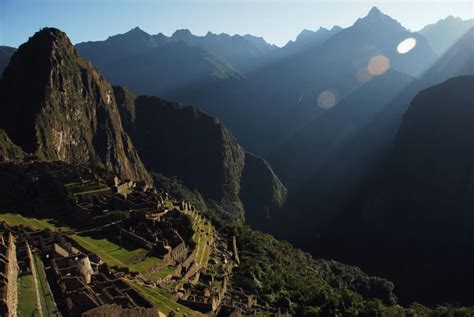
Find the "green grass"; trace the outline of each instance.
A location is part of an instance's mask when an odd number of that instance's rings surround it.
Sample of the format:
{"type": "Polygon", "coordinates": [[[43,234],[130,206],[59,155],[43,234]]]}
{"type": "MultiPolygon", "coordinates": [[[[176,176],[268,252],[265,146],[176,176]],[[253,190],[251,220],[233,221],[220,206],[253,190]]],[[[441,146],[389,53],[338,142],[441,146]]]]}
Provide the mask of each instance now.
{"type": "Polygon", "coordinates": [[[210,222],[204,220],[201,216],[194,212],[186,212],[187,215],[191,217],[194,232],[193,239],[196,243],[195,255],[195,259],[198,264],[204,267],[207,267],[209,259],[211,247],[214,241],[213,240],[214,229],[210,222]]]}
{"type": "Polygon", "coordinates": [[[110,265],[124,266],[128,266],[126,263],[134,257],[145,253],[146,250],[139,248],[133,250],[129,250],[122,248],[117,244],[106,239],[97,239],[87,236],[72,235],[71,237],[77,242],[90,251],[95,253],[99,255],[102,259],[110,265]]]}
{"type": "Polygon", "coordinates": [[[155,280],[163,278],[173,273],[176,269],[175,267],[168,267],[168,266],[152,273],[148,274],[145,275],[145,278],[151,280],[155,280]]]}
{"type": "Polygon", "coordinates": [[[128,283],[144,296],[147,299],[156,306],[159,311],[165,314],[169,314],[173,310],[176,314],[176,316],[184,316],[184,314],[188,314],[191,316],[203,316],[203,315],[188,308],[174,301],[171,296],[168,292],[162,289],[158,288],[152,288],[134,281],[128,281],[128,283]],[[179,311],[175,310],[179,308],[179,311]]]}
{"type": "Polygon", "coordinates": [[[8,224],[12,226],[17,226],[21,225],[30,228],[34,230],[38,230],[49,229],[53,231],[57,231],[61,230],[66,231],[71,229],[65,226],[59,225],[52,219],[40,219],[33,217],[23,216],[19,214],[9,213],[2,213],[0,216],[0,221],[4,221],[8,224]]]}
{"type": "Polygon", "coordinates": [[[138,248],[131,250],[121,247],[117,244],[106,239],[97,239],[87,236],[72,235],[71,237],[82,246],[90,251],[95,253],[101,257],[103,261],[104,261],[111,266],[128,267],[133,271],[143,272],[162,261],[161,259],[154,257],[145,257],[142,261],[131,263],[134,258],[141,255],[145,255],[147,251],[142,248],[138,248]]]}
{"type": "Polygon", "coordinates": [[[81,192],[77,192],[73,193],[73,195],[78,196],[90,194],[94,193],[98,194],[97,193],[105,192],[111,190],[107,187],[103,188],[100,188],[96,189],[88,190],[81,192]]]}
{"type": "Polygon", "coordinates": [[[37,257],[39,256],[34,255],[34,264],[36,268],[40,295],[41,304],[42,308],[43,316],[57,316],[56,311],[56,306],[54,300],[53,294],[52,294],[49,286],[44,268],[42,261],[37,257]]]}
{"type": "Polygon", "coordinates": [[[22,317],[26,317],[33,316],[36,309],[36,300],[34,282],[34,278],[32,274],[28,274],[22,276],[18,278],[18,316],[22,317]]]}

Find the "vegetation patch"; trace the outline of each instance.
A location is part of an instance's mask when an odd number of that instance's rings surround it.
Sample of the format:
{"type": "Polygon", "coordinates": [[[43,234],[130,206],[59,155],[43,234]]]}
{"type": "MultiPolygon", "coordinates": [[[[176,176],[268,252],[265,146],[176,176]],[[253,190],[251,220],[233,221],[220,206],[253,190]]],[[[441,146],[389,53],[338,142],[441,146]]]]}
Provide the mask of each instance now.
{"type": "Polygon", "coordinates": [[[18,316],[35,316],[37,302],[36,297],[34,283],[34,278],[32,274],[26,274],[19,277],[18,280],[18,316]]]}
{"type": "Polygon", "coordinates": [[[57,220],[49,219],[41,219],[33,217],[25,216],[19,214],[13,213],[2,213],[0,216],[0,221],[4,221],[12,226],[21,226],[28,227],[34,230],[39,230],[48,229],[52,231],[66,231],[71,229],[66,226],[59,224],[57,220]]]}
{"type": "Polygon", "coordinates": [[[173,300],[171,295],[166,291],[162,289],[157,288],[153,288],[139,283],[134,281],[127,281],[147,299],[151,302],[163,313],[168,314],[174,312],[176,316],[201,316],[203,315],[196,312],[184,306],[179,304],[173,300]]]}
{"type": "Polygon", "coordinates": [[[105,262],[111,266],[126,267],[133,271],[143,272],[160,263],[162,260],[155,257],[145,257],[147,251],[141,248],[128,249],[106,239],[97,239],[87,236],[71,235],[73,239],[84,247],[100,256],[105,262]],[[141,261],[135,262],[130,262],[134,259],[141,256],[145,258],[141,261]]]}
{"type": "Polygon", "coordinates": [[[34,255],[34,259],[33,259],[36,269],[40,294],[41,305],[42,309],[43,316],[56,316],[56,306],[54,300],[54,298],[49,286],[44,268],[43,262],[39,259],[37,255],[34,255]]]}

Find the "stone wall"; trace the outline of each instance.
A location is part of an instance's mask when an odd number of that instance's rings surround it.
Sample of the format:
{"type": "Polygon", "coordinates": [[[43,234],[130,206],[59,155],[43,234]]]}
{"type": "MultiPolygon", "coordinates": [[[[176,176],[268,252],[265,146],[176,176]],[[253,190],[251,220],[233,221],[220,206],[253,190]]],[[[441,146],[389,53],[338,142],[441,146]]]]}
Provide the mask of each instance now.
{"type": "Polygon", "coordinates": [[[233,235],[232,239],[233,255],[235,262],[240,265],[240,259],[239,259],[237,246],[236,237],[234,236],[233,235]]]}
{"type": "Polygon", "coordinates": [[[212,303],[207,303],[190,300],[186,300],[179,298],[177,302],[192,309],[200,312],[205,313],[214,312],[215,308],[212,303]]]}
{"type": "Polygon", "coordinates": [[[17,293],[18,289],[17,286],[18,272],[19,268],[17,263],[16,248],[15,240],[14,236],[10,233],[8,233],[8,249],[7,253],[8,265],[6,272],[8,282],[7,285],[7,297],[8,317],[17,317],[17,306],[18,302],[17,293]]]}
{"type": "Polygon", "coordinates": [[[134,233],[124,229],[121,230],[122,238],[125,238],[135,243],[139,246],[143,248],[148,250],[152,249],[153,245],[149,242],[143,238],[135,234],[134,233]]]}
{"type": "Polygon", "coordinates": [[[38,282],[38,276],[34,262],[33,255],[31,251],[31,249],[28,243],[29,242],[25,242],[27,251],[28,259],[29,263],[30,271],[33,277],[33,281],[35,292],[36,308],[37,312],[39,312],[40,316],[42,316],[41,311],[42,313],[42,310],[40,294],[38,282]]]}
{"type": "Polygon", "coordinates": [[[109,305],[104,305],[90,310],[82,314],[83,317],[156,317],[159,313],[156,307],[145,308],[141,307],[137,307],[128,309],[115,304],[111,304],[109,305]]]}

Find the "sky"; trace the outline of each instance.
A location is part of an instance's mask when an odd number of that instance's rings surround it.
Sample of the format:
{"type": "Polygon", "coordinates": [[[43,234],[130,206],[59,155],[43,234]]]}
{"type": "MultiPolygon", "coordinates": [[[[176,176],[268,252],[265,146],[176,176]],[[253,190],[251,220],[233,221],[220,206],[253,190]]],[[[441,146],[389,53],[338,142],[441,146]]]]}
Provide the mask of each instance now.
{"type": "Polygon", "coordinates": [[[46,26],[59,28],[67,33],[73,43],[91,40],[103,40],[112,35],[125,32],[137,26],[151,34],[162,33],[169,36],[177,29],[189,29],[193,34],[204,35],[209,31],[215,33],[242,34],[250,34],[264,37],[268,42],[281,46],[290,40],[294,40],[303,29],[315,30],[321,27],[329,28],[335,25],[347,27],[353,24],[357,18],[365,16],[372,6],[376,6],[383,12],[393,17],[410,30],[417,31],[427,24],[433,23],[449,15],[458,16],[465,20],[474,18],[474,1],[439,0],[435,1],[421,0],[394,0],[362,1],[358,0],[332,1],[308,0],[304,1],[292,0],[115,0],[94,1],[90,0],[0,0],[0,45],[4,45],[17,47],[41,28],[46,26]]]}

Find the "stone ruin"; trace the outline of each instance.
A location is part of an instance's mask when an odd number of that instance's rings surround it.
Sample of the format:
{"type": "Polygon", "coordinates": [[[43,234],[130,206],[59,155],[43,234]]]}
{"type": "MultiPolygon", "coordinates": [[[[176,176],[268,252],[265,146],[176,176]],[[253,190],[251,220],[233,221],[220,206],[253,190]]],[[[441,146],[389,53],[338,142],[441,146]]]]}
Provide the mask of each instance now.
{"type": "Polygon", "coordinates": [[[0,236],[0,296],[1,301],[0,308],[0,316],[17,316],[17,287],[18,269],[15,240],[14,236],[9,232],[2,232],[0,236]]]}
{"type": "MultiPolygon", "coordinates": [[[[184,201],[174,200],[166,193],[141,182],[121,180],[106,170],[92,166],[70,164],[62,162],[15,161],[0,164],[0,177],[5,176],[8,181],[0,182],[0,189],[9,187],[12,182],[23,182],[23,186],[13,192],[13,199],[7,202],[10,206],[21,207],[38,217],[52,217],[64,216],[82,230],[76,234],[119,239],[120,243],[128,243],[147,250],[146,256],[154,256],[162,260],[147,273],[151,273],[166,266],[177,267],[172,275],[180,275],[178,284],[182,289],[175,289],[178,302],[195,310],[222,316],[239,316],[239,311],[226,300],[230,269],[239,262],[235,240],[229,243],[218,240],[213,250],[213,257],[210,270],[205,269],[195,262],[193,251],[194,247],[192,222],[185,212],[196,212],[194,206],[184,201]],[[211,279],[208,271],[216,272],[211,279]]],[[[41,257],[48,272],[48,277],[58,310],[69,316],[119,316],[156,316],[156,308],[122,280],[96,255],[83,248],[65,235],[45,231],[31,232],[23,230],[21,236],[41,257]]]]}
{"type": "MultiPolygon", "coordinates": [[[[30,231],[20,227],[11,227],[1,222],[0,255],[0,263],[2,287],[2,303],[0,310],[0,316],[16,316],[17,298],[17,287],[16,283],[19,269],[25,273],[34,271],[35,266],[31,265],[33,253],[37,254],[43,263],[48,286],[54,295],[55,313],[73,317],[98,317],[102,316],[123,317],[154,317],[158,315],[158,309],[123,280],[115,275],[103,261],[95,254],[88,251],[66,236],[46,230],[40,231],[30,231]],[[18,250],[14,247],[19,244],[18,250]]],[[[32,272],[36,280],[37,272],[32,272]]]]}

